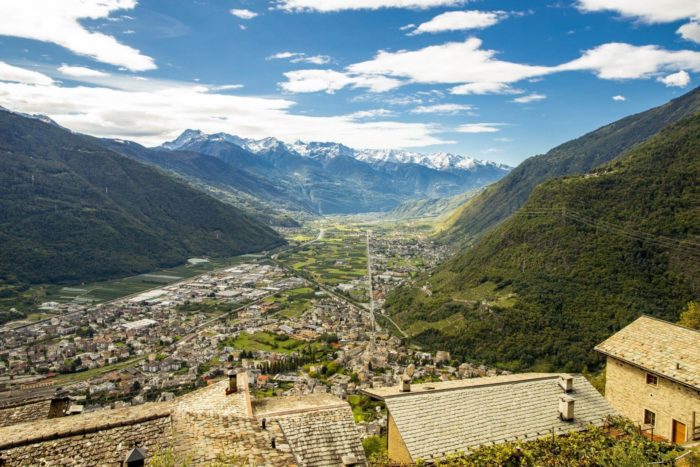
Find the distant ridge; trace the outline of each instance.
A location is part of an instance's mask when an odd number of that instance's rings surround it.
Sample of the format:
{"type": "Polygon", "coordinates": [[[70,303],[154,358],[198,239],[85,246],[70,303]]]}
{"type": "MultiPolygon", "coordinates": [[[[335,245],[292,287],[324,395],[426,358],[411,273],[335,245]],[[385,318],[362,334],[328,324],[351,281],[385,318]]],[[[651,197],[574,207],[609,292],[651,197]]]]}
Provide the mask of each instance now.
{"type": "Polygon", "coordinates": [[[155,169],[123,157],[97,144],[94,138],[78,135],[38,119],[0,110],[0,283],[76,282],[110,278],[178,264],[195,255],[227,256],[262,250],[282,244],[283,240],[276,232],[231,206],[220,202],[155,169]]]}
{"type": "Polygon", "coordinates": [[[665,127],[700,111],[700,87],[659,107],[631,116],[602,127],[581,137],[562,144],[545,154],[532,157],[523,162],[502,179],[488,188],[478,196],[468,201],[455,211],[443,226],[442,238],[448,242],[459,243],[471,240],[497,225],[523,205],[536,185],[553,178],[567,175],[582,174],[616,158],[630,148],[656,134],[665,127]]]}

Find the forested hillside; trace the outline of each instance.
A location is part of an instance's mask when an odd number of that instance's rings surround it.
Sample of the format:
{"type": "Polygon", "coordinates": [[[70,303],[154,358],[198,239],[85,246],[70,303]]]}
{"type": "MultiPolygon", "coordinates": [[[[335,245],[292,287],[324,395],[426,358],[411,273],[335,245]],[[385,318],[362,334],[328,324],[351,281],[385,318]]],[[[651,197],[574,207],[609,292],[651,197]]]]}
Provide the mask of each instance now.
{"type": "Polygon", "coordinates": [[[459,355],[513,369],[561,369],[573,371],[601,363],[592,350],[593,346],[643,313],[675,322],[686,303],[700,296],[700,115],[679,122],[620,158],[585,175],[555,179],[538,186],[522,209],[470,248],[443,266],[437,274],[414,288],[399,289],[387,300],[389,313],[414,336],[414,342],[431,347],[446,348],[459,355]]]}
{"type": "Polygon", "coordinates": [[[155,169],[121,156],[100,146],[94,139],[82,136],[48,123],[0,110],[0,283],[74,282],[100,279],[129,274],[180,263],[194,255],[233,255],[260,250],[282,244],[283,240],[271,229],[233,207],[216,200],[155,169]]]}
{"type": "Polygon", "coordinates": [[[498,224],[523,205],[534,188],[540,183],[556,177],[585,173],[617,157],[633,146],[656,134],[665,127],[700,111],[700,87],[659,107],[625,118],[561,145],[544,154],[527,159],[502,179],[490,186],[478,196],[468,201],[454,212],[444,225],[443,239],[459,244],[470,240],[498,224]]]}

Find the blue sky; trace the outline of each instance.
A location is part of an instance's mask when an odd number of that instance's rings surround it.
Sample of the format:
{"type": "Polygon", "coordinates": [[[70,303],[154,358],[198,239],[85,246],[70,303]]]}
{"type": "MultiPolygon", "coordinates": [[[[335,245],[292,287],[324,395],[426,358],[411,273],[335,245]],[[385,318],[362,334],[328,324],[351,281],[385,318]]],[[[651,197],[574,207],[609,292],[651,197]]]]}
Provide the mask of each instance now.
{"type": "Polygon", "coordinates": [[[422,152],[447,151],[512,164],[622,117],[662,103],[691,90],[700,70],[700,3],[696,0],[463,1],[459,0],[60,0],[1,0],[0,7],[0,104],[17,111],[46,114],[75,131],[133,140],[155,146],[189,128],[227,132],[247,137],[337,141],[356,147],[407,148],[422,152]]]}

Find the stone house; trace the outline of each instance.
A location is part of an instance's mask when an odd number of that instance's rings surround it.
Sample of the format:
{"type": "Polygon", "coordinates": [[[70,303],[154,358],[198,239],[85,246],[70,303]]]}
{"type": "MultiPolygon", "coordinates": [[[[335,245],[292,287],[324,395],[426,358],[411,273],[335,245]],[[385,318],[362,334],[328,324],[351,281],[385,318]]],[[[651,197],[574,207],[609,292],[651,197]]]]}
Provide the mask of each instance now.
{"type": "Polygon", "coordinates": [[[584,431],[591,425],[602,426],[608,416],[616,414],[614,409],[583,376],[573,376],[562,374],[530,373],[514,375],[506,375],[433,383],[411,384],[407,382],[400,386],[362,390],[366,395],[384,402],[388,410],[387,431],[387,448],[390,461],[399,464],[414,464],[420,461],[435,462],[455,453],[467,453],[481,446],[514,441],[530,441],[547,436],[564,435],[574,431],[584,431]]]}
{"type": "Polygon", "coordinates": [[[678,444],[700,439],[700,331],[691,329],[650,317],[642,316],[594,348],[607,357],[605,397],[617,411],[638,423],[655,436],[659,436],[678,444]]]}
{"type": "Polygon", "coordinates": [[[168,401],[121,407],[66,417],[47,419],[45,414],[51,401],[33,401],[32,407],[6,407],[6,413],[16,415],[10,424],[0,427],[0,465],[25,466],[41,465],[48,466],[122,466],[136,451],[146,464],[155,453],[171,451],[178,462],[186,461],[192,465],[208,465],[217,461],[232,465],[281,466],[363,466],[367,464],[349,404],[330,395],[317,395],[292,398],[270,398],[258,401],[251,398],[247,373],[240,373],[196,391],[168,401]]]}

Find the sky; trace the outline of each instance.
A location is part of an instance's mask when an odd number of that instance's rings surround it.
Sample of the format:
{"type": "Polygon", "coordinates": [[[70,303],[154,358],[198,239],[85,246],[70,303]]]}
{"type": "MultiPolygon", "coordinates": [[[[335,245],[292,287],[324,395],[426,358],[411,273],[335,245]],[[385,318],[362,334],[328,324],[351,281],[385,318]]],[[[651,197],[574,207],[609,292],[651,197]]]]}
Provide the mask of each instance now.
{"type": "Polygon", "coordinates": [[[409,149],[420,152],[445,151],[512,165],[622,117],[659,105],[691,90],[700,76],[700,0],[691,0],[173,0],[0,0],[0,105],[14,111],[44,114],[71,130],[102,137],[128,139],[153,147],[190,128],[256,138],[272,136],[287,141],[333,141],[359,148],[409,149]]]}

